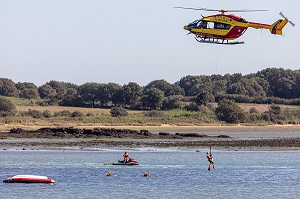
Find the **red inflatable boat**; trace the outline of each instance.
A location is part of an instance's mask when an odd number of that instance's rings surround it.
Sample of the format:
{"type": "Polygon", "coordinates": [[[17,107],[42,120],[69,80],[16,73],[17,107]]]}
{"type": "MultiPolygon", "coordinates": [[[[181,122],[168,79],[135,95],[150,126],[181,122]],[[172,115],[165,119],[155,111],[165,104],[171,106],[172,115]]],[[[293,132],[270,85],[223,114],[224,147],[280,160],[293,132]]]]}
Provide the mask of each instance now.
{"type": "Polygon", "coordinates": [[[6,183],[55,183],[55,181],[53,179],[49,178],[46,176],[27,175],[17,175],[12,177],[11,177],[4,180],[3,182],[6,183]]]}

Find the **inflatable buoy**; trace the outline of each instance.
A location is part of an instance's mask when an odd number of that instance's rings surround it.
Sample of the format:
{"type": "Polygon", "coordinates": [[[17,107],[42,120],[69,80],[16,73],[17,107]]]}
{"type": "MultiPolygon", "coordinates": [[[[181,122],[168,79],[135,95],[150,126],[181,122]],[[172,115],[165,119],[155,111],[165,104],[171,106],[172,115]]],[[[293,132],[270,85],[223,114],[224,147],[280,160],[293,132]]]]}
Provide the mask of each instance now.
{"type": "Polygon", "coordinates": [[[53,179],[49,178],[46,176],[29,175],[18,175],[11,177],[4,180],[2,181],[5,183],[50,183],[54,184],[56,182],[53,179]]]}
{"type": "Polygon", "coordinates": [[[108,171],[107,176],[112,176],[112,174],[113,173],[109,172],[108,171]]]}

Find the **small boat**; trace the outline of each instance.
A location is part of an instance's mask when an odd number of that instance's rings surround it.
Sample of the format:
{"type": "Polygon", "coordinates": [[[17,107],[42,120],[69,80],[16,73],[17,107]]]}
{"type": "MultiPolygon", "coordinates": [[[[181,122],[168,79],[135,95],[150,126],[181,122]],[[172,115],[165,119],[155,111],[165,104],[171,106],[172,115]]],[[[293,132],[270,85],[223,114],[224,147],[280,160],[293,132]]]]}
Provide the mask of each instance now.
{"type": "Polygon", "coordinates": [[[11,177],[4,180],[2,181],[5,183],[55,183],[55,181],[53,179],[49,178],[46,176],[29,175],[28,175],[18,175],[11,177]]]}
{"type": "Polygon", "coordinates": [[[130,165],[128,166],[135,165],[139,165],[138,161],[134,159],[128,159],[130,160],[126,162],[123,160],[118,160],[118,162],[116,163],[112,163],[112,165],[130,165]]]}

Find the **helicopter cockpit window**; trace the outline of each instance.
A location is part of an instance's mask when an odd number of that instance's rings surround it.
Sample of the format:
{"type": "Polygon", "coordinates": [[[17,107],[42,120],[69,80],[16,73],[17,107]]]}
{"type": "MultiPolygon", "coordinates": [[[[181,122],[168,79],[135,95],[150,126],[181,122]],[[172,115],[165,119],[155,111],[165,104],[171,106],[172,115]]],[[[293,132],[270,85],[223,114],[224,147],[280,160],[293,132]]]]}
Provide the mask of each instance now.
{"type": "Polygon", "coordinates": [[[231,26],[228,24],[221,23],[215,22],[214,25],[214,29],[220,29],[229,30],[231,26]]]}
{"type": "Polygon", "coordinates": [[[207,28],[209,29],[214,28],[214,22],[207,22],[207,28]]]}
{"type": "Polygon", "coordinates": [[[206,21],[202,21],[202,20],[197,23],[197,28],[202,28],[206,29],[207,27],[207,22],[206,21]]]}

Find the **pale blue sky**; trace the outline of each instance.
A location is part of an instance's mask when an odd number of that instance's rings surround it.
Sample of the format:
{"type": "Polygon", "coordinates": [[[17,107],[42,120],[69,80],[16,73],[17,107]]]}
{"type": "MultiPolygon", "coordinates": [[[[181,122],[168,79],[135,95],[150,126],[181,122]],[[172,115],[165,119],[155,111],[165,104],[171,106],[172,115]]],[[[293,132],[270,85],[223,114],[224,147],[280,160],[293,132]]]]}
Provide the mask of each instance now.
{"type": "Polygon", "coordinates": [[[300,0],[264,0],[253,0],[249,1],[233,0],[220,1],[216,0],[153,0],[149,1],[135,0],[124,1],[120,0],[0,0],[0,59],[1,77],[9,78],[16,82],[31,82],[40,85],[51,80],[70,82],[80,85],[86,82],[94,82],[105,83],[112,82],[123,84],[134,82],[145,85],[154,80],[161,79],[173,83],[188,75],[239,73],[246,74],[253,73],[269,67],[281,67],[287,69],[299,69],[300,44],[299,40],[300,32],[300,0]],[[199,18],[203,15],[210,15],[215,13],[210,12],[174,9],[174,6],[215,8],[216,9],[268,9],[270,12],[242,13],[236,13],[236,15],[243,16],[246,20],[251,21],[271,24],[281,17],[277,14],[281,11],[292,21],[296,24],[295,28],[287,25],[283,31],[285,37],[272,35],[266,30],[249,29],[238,41],[245,41],[245,45],[229,46],[223,46],[197,43],[191,34],[187,36],[182,26],[199,18]]]}

